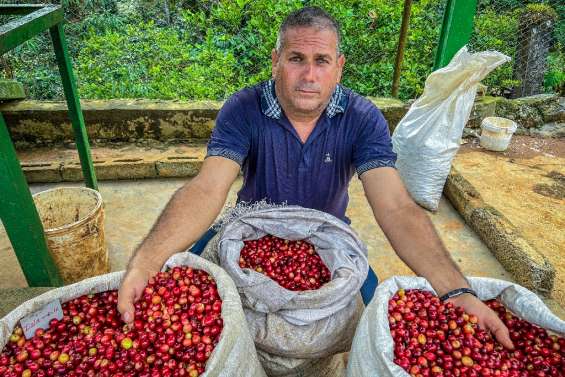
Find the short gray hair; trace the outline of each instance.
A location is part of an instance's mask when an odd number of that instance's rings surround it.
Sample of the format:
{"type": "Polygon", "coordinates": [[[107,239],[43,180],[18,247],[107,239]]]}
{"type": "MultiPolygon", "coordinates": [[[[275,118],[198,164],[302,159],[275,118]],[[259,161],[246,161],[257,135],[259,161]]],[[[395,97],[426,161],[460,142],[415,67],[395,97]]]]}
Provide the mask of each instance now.
{"type": "Polygon", "coordinates": [[[289,28],[302,27],[313,27],[320,30],[325,29],[329,29],[336,33],[337,39],[337,55],[340,56],[340,44],[341,40],[339,24],[337,22],[334,18],[321,8],[317,7],[305,7],[293,12],[286,17],[279,30],[275,48],[276,48],[277,53],[280,53],[284,45],[284,34],[289,28]]]}

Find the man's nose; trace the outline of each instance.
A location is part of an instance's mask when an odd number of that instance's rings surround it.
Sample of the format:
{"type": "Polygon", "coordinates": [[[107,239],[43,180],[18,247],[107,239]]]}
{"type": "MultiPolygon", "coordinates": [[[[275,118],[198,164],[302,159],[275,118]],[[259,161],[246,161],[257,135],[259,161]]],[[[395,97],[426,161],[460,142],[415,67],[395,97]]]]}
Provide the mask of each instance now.
{"type": "Polygon", "coordinates": [[[307,82],[314,82],[316,73],[315,72],[315,68],[316,68],[314,63],[306,63],[303,70],[303,75],[302,79],[307,82]]]}

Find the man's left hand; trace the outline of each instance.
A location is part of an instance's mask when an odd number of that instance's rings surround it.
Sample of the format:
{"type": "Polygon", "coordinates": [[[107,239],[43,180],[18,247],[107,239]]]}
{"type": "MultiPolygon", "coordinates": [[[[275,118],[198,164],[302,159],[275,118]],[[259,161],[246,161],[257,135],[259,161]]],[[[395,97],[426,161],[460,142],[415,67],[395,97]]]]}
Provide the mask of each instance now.
{"type": "Polygon", "coordinates": [[[454,304],[454,305],[462,307],[466,313],[475,315],[478,319],[478,323],[480,327],[492,333],[498,342],[502,344],[506,348],[512,350],[514,347],[509,335],[509,330],[494,311],[477,298],[469,294],[465,294],[460,296],[449,299],[446,301],[454,304]]]}

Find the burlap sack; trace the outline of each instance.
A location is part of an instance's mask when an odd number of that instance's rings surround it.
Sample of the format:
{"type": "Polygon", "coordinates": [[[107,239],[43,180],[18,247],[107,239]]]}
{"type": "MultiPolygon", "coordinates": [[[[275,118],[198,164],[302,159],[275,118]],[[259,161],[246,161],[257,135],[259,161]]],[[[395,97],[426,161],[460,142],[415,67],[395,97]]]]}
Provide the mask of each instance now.
{"type": "MultiPolygon", "coordinates": [[[[394,357],[393,342],[390,332],[388,320],[388,301],[400,288],[407,289],[420,289],[434,292],[431,286],[424,278],[414,277],[393,277],[380,284],[376,291],[373,299],[364,312],[356,332],[349,358],[347,373],[347,377],[410,377],[408,373],[393,362],[394,357]]],[[[482,301],[493,299],[498,297],[507,308],[523,319],[547,329],[565,335],[565,322],[554,315],[534,293],[516,284],[502,280],[487,278],[467,278],[482,301]]]]}
{"type": "MultiPolygon", "coordinates": [[[[325,359],[333,355],[349,350],[357,322],[364,307],[359,292],[368,272],[367,250],[365,246],[349,226],[333,216],[319,211],[293,206],[250,210],[224,224],[217,236],[211,239],[202,256],[221,265],[233,279],[240,293],[249,328],[257,348],[262,354],[263,363],[269,376],[285,376],[300,371],[299,375],[321,376],[311,365],[318,365],[317,359],[325,359]],[[244,240],[257,239],[267,234],[290,240],[305,240],[313,244],[320,256],[331,272],[332,280],[318,290],[313,291],[295,292],[285,289],[263,274],[239,267],[239,257],[244,240]],[[265,364],[268,360],[277,360],[265,364]]],[[[343,375],[336,371],[335,376],[343,375]]]]}
{"type": "Polygon", "coordinates": [[[273,355],[259,350],[258,353],[260,361],[269,377],[344,377],[346,371],[345,354],[341,353],[323,358],[309,359],[299,359],[287,358],[273,355]]]}
{"type": "MultiPolygon", "coordinates": [[[[216,280],[219,294],[223,302],[222,309],[222,315],[224,326],[219,342],[207,362],[206,371],[202,376],[213,377],[231,377],[235,376],[248,377],[262,377],[266,374],[261,366],[251,337],[248,330],[240,299],[235,286],[227,274],[220,268],[204,259],[189,253],[180,253],[172,256],[164,265],[163,270],[176,266],[185,265],[206,271],[216,280]]],[[[125,272],[121,271],[87,279],[71,285],[51,290],[33,299],[26,301],[0,320],[0,344],[3,349],[14,327],[22,317],[37,310],[46,304],[54,300],[58,300],[62,303],[86,294],[91,294],[118,289],[125,272]]]]}

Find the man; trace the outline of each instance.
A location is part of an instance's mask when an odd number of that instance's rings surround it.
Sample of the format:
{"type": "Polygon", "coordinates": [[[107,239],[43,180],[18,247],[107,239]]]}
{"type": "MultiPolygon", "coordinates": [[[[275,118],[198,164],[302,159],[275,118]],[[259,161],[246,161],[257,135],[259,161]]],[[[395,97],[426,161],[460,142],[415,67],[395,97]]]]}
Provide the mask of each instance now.
{"type": "Polygon", "coordinates": [[[272,51],[272,80],[240,91],[227,100],[219,114],[209,143],[207,156],[198,175],[175,193],[151,231],[131,260],[119,293],[119,309],[126,323],[133,321],[133,303],[140,295],[149,278],[158,271],[171,254],[185,250],[206,231],[221,211],[230,188],[242,168],[244,176],[244,183],[237,200],[251,202],[266,199],[272,202],[285,202],[325,211],[346,221],[345,212],[348,201],[347,186],[356,172],[362,182],[366,196],[376,219],[398,255],[411,269],[428,280],[440,296],[450,293],[448,300],[478,316],[480,325],[490,330],[504,346],[512,348],[508,331],[496,314],[470,293],[464,293],[470,286],[450,257],[425,212],[412,201],[394,167],[395,159],[386,122],[381,113],[371,102],[339,85],[345,58],[339,51],[339,30],[336,22],[321,9],[308,7],[290,14],[280,28],[276,49],[272,51]]]}

